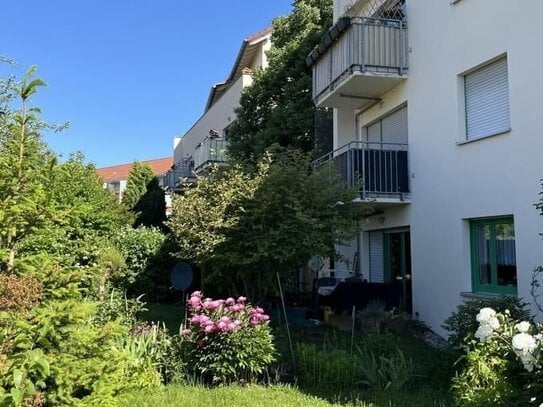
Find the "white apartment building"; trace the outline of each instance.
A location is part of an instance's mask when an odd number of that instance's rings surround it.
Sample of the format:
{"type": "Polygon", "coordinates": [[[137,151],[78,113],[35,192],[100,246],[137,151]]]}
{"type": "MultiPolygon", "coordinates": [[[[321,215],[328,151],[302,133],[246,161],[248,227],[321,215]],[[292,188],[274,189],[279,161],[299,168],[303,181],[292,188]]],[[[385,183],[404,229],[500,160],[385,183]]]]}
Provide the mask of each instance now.
{"type": "Polygon", "coordinates": [[[180,182],[190,181],[194,175],[204,171],[209,164],[220,164],[227,161],[226,152],[229,128],[236,119],[234,109],[239,106],[239,102],[242,90],[253,83],[252,74],[257,69],[265,69],[268,65],[266,53],[271,48],[271,28],[267,28],[244,39],[229,76],[225,81],[215,84],[211,89],[203,114],[183,136],[174,138],[174,167],[167,177],[167,183],[171,188],[178,187],[180,182]]]}
{"type": "Polygon", "coordinates": [[[530,302],[530,283],[534,267],[543,264],[543,220],[534,207],[539,198],[543,173],[543,116],[540,105],[543,92],[543,76],[539,71],[543,61],[537,42],[543,35],[543,26],[538,19],[543,13],[543,0],[514,2],[503,0],[334,0],[335,24],[321,44],[307,59],[313,67],[313,95],[316,106],[334,108],[334,152],[316,161],[316,166],[334,160],[346,181],[354,183],[360,176],[364,181],[359,198],[374,200],[376,212],[371,216],[350,248],[342,248],[347,258],[356,259],[359,273],[370,282],[402,281],[407,291],[412,291],[412,312],[439,334],[446,334],[441,325],[459,303],[467,299],[500,295],[516,295],[530,302]]]}

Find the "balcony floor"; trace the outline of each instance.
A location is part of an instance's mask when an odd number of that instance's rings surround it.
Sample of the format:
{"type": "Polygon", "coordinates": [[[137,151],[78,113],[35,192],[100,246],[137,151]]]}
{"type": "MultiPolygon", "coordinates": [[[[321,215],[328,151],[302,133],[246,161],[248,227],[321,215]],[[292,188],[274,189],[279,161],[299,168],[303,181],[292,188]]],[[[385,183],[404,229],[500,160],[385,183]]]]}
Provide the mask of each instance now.
{"type": "Polygon", "coordinates": [[[347,74],[335,84],[333,88],[324,92],[314,100],[317,107],[326,107],[356,109],[361,109],[379,100],[381,96],[407,79],[407,74],[401,75],[394,73],[388,73],[369,71],[362,72],[357,71],[347,74]]]}
{"type": "Polygon", "coordinates": [[[403,198],[398,196],[394,197],[376,197],[356,198],[353,202],[365,203],[365,202],[373,204],[374,209],[378,210],[380,209],[384,209],[396,206],[402,206],[410,204],[411,202],[409,194],[404,194],[403,198]]]}

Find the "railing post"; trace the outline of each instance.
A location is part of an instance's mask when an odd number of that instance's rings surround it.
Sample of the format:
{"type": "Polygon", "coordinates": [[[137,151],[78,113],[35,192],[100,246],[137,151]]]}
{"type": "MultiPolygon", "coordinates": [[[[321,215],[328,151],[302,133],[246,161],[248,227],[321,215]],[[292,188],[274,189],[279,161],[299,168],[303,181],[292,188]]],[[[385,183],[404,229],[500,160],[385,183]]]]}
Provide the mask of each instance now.
{"type": "Polygon", "coordinates": [[[367,176],[365,168],[365,143],[361,141],[361,148],[362,164],[361,169],[362,175],[361,173],[362,183],[360,187],[359,186],[361,199],[365,199],[366,195],[365,193],[366,187],[366,182],[367,176]]]}

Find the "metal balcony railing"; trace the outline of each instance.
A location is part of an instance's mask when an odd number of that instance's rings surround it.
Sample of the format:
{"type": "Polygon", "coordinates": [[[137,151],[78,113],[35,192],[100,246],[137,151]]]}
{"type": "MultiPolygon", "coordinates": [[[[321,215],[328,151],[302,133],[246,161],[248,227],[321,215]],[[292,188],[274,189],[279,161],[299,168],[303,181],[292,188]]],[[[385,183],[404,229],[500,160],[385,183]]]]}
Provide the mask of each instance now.
{"type": "Polygon", "coordinates": [[[168,171],[164,176],[163,186],[168,189],[174,189],[179,183],[181,179],[186,178],[193,176],[193,171],[194,163],[192,158],[184,158],[174,164],[173,168],[168,171]]]}
{"type": "Polygon", "coordinates": [[[367,72],[374,73],[376,78],[381,74],[392,74],[403,75],[408,70],[408,41],[407,20],[364,17],[344,17],[330,30],[319,47],[314,50],[307,59],[307,63],[313,66],[313,98],[315,99],[325,92],[333,89],[337,83],[347,75],[357,71],[363,73],[367,72]]]}
{"type": "Polygon", "coordinates": [[[314,169],[317,171],[331,164],[337,171],[341,180],[351,187],[358,187],[361,199],[376,198],[398,198],[402,201],[405,194],[409,193],[408,162],[407,143],[389,143],[354,141],[321,157],[314,162],[314,169]]]}
{"type": "Polygon", "coordinates": [[[220,138],[214,138],[206,137],[196,148],[194,154],[194,172],[210,164],[217,163],[224,163],[228,161],[226,152],[228,144],[227,140],[220,138]]]}

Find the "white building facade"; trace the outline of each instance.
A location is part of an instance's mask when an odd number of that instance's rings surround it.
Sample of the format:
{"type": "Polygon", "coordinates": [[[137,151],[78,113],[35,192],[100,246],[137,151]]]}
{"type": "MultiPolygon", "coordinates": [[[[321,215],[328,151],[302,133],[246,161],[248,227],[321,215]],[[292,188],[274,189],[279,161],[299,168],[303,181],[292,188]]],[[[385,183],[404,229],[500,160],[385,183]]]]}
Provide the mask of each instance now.
{"type": "Polygon", "coordinates": [[[178,185],[181,179],[190,179],[193,175],[202,171],[210,164],[220,164],[228,161],[226,153],[229,128],[236,119],[235,108],[239,106],[240,97],[244,88],[251,85],[253,80],[253,72],[258,69],[265,69],[268,65],[266,53],[271,48],[271,27],[244,39],[228,79],[213,86],[210,92],[206,106],[203,114],[183,136],[174,138],[174,167],[167,177],[167,182],[171,188],[178,185]]]}
{"type": "Polygon", "coordinates": [[[367,0],[354,1],[334,0],[334,15],[336,24],[321,45],[307,60],[313,67],[313,95],[317,106],[334,108],[334,152],[316,162],[316,166],[335,160],[348,183],[362,177],[361,199],[373,200],[376,211],[364,225],[356,242],[344,250],[347,256],[357,260],[359,273],[370,282],[402,281],[411,295],[409,306],[414,315],[440,334],[446,334],[441,325],[457,305],[470,298],[515,294],[529,302],[532,270],[543,263],[543,219],[534,207],[539,198],[543,173],[543,116],[540,112],[540,96],[543,92],[543,76],[538,72],[543,55],[536,51],[535,40],[543,36],[543,27],[537,20],[543,13],[543,2],[536,0],[513,2],[502,0],[367,0]]]}

